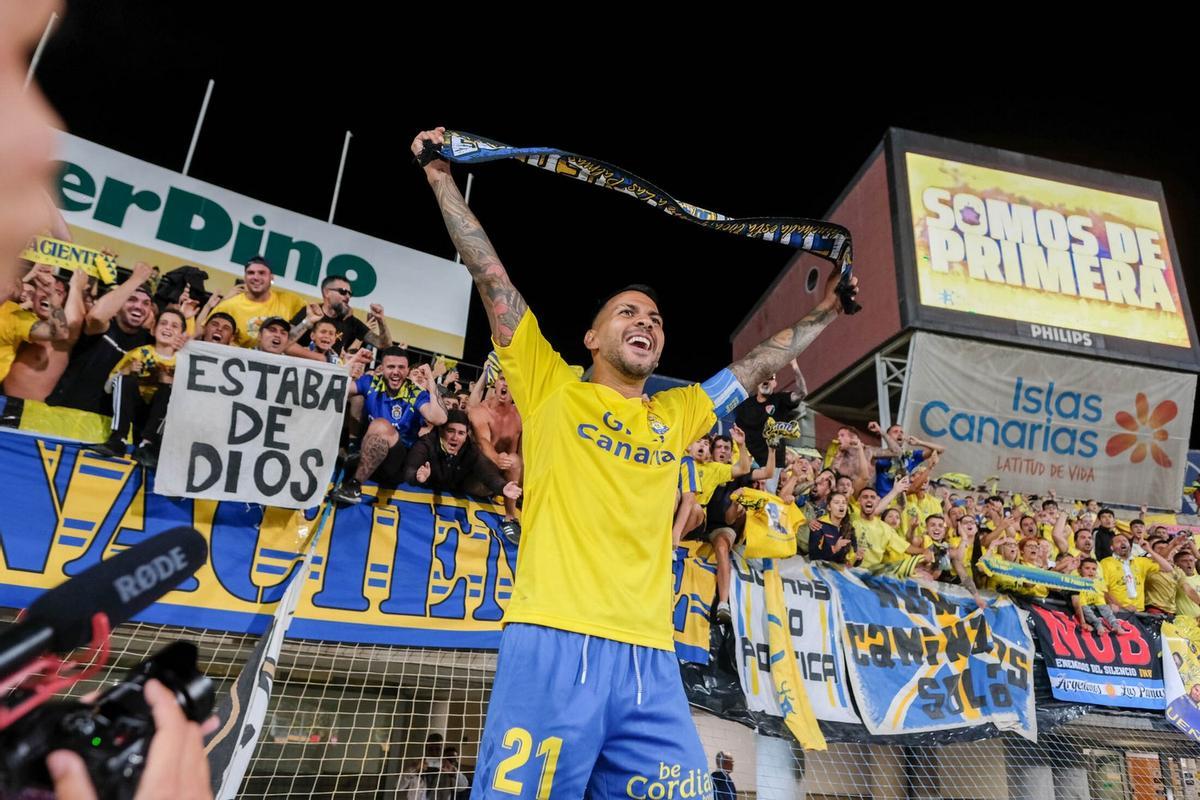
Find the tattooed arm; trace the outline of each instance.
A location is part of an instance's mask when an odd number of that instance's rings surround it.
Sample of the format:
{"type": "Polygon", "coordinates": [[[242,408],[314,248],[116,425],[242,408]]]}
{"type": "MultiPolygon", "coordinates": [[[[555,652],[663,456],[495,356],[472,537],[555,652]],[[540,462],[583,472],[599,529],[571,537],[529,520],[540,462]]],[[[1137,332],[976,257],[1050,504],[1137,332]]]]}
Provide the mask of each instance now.
{"type": "MultiPolygon", "coordinates": [[[[453,180],[448,162],[435,159],[423,168],[437,199],[449,234],[473,279],[485,307],[494,341],[501,346],[508,346],[513,334],[528,305],[513,285],[481,225],[466,203],[453,180]]],[[[426,140],[441,145],[444,140],[444,127],[419,133],[412,143],[413,154],[420,154],[426,140]]]]}
{"type": "MultiPolygon", "coordinates": [[[[824,297],[816,307],[794,325],[777,333],[732,364],[729,369],[748,394],[755,394],[759,383],[778,371],[809,346],[821,331],[838,316],[841,306],[835,291],[840,275],[836,268],[826,283],[824,297]]],[[[851,283],[857,293],[857,278],[851,278],[851,283]]]]}

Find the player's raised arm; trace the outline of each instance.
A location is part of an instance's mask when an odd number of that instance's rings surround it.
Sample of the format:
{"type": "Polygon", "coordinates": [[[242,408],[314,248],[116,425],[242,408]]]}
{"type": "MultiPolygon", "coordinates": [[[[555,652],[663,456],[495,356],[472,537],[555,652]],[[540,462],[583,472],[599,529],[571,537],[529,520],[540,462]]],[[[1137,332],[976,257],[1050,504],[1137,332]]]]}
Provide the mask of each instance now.
{"type": "MultiPolygon", "coordinates": [[[[841,274],[836,268],[826,282],[824,296],[815,308],[795,324],[780,331],[753,349],[728,367],[749,396],[753,395],[762,381],[777,372],[811,344],[818,334],[838,316],[842,306],[835,291],[841,274]]],[[[857,294],[857,277],[851,277],[850,282],[852,293],[857,294]]]]}
{"type": "MultiPolygon", "coordinates": [[[[436,158],[423,168],[438,201],[448,231],[481,296],[488,318],[493,340],[502,347],[510,343],[514,331],[527,308],[526,302],[513,285],[480,223],[466,203],[453,180],[448,162],[436,158]]],[[[411,144],[414,155],[420,155],[426,141],[441,145],[444,139],[444,128],[420,132],[411,144]]]]}

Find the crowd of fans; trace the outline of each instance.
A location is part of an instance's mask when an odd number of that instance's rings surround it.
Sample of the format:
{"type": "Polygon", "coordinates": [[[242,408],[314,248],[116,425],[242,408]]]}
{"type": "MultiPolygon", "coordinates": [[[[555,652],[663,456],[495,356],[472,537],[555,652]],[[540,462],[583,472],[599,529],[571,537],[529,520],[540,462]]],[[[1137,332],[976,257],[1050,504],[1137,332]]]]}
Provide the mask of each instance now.
{"type": "Polygon", "coordinates": [[[437,490],[505,499],[504,533],[515,540],[519,535],[516,503],[521,493],[520,418],[494,361],[477,382],[467,386],[446,360],[437,358],[416,366],[406,345],[394,343],[381,305],[371,304],[364,322],[351,311],[352,284],[343,276],[329,275],[321,282],[322,303],[306,304],[300,296],[274,287],[271,264],[259,256],[246,263],[243,278],[227,293],[206,290],[206,273],[188,266],[162,276],[139,262],[122,282],[108,288],[82,270],[72,272],[29,263],[19,285],[0,287],[0,388],[4,395],[111,417],[111,436],[89,448],[108,457],[124,457],[132,440],[134,459],[150,468],[157,464],[178,352],[189,339],[342,365],[352,377],[343,444],[347,478],[332,494],[339,503],[361,502],[361,482],[368,480],[391,486],[404,482],[437,490]]]}
{"type": "MultiPolygon", "coordinates": [[[[243,279],[226,293],[208,292],[203,271],[186,266],[164,276],[139,262],[122,282],[107,289],[83,273],[30,264],[19,286],[0,287],[0,377],[4,395],[106,415],[112,419],[112,434],[90,448],[109,457],[124,456],[131,438],[136,461],[155,466],[171,391],[176,353],[189,339],[342,365],[352,378],[343,443],[347,477],[330,495],[337,503],[360,503],[364,480],[392,486],[402,483],[504,501],[503,532],[511,541],[519,541],[518,506],[522,494],[521,419],[496,362],[491,359],[478,380],[468,383],[442,358],[415,365],[409,349],[393,341],[382,306],[371,304],[364,321],[351,312],[352,284],[342,276],[326,276],[320,287],[322,302],[307,304],[298,295],[274,288],[271,264],[259,256],[246,263],[243,279]]],[[[892,427],[866,426],[880,445],[864,443],[864,435],[843,426],[824,453],[787,448],[781,432],[800,407],[805,391],[804,377],[793,362],[796,389],[781,393],[773,376],[735,411],[736,423],[694,443],[682,459],[674,539],[711,542],[718,569],[716,618],[729,621],[730,553],[743,536],[746,514],[742,498],[748,488],[769,492],[802,512],[807,534],[798,536],[798,551],[810,559],[892,576],[962,584],[983,605],[980,588],[1041,599],[1054,591],[1029,574],[994,574],[980,565],[988,559],[1090,579],[1095,590],[1070,594],[1080,624],[1090,629],[1116,629],[1115,612],[1200,616],[1200,577],[1196,573],[1197,549],[1192,537],[1134,519],[1124,523],[1094,501],[1062,503],[1055,497],[972,491],[930,478],[944,449],[892,427]]]]}
{"type": "MultiPolygon", "coordinates": [[[[1036,600],[1057,594],[1073,606],[1078,623],[1087,631],[1118,631],[1118,613],[1197,618],[1200,613],[1200,576],[1196,572],[1197,543],[1189,531],[1148,524],[1141,517],[1122,521],[1095,500],[1069,501],[960,484],[961,476],[930,479],[944,449],[906,434],[898,424],[883,430],[873,422],[867,428],[880,437],[880,446],[869,446],[852,428],[841,427],[825,453],[785,447],[779,471],[775,470],[776,451],[763,445],[765,468],[750,459],[751,436],[735,425],[730,439],[718,435],[694,442],[682,465],[676,529],[684,538],[711,541],[718,564],[717,620],[729,622],[729,550],[742,539],[746,513],[737,497],[746,486],[766,490],[802,511],[805,526],[797,537],[797,552],[811,560],[890,576],[962,585],[983,608],[982,589],[1036,600]],[[1091,591],[1056,590],[1053,572],[1091,580],[1091,591]]],[[[758,424],[766,407],[787,409],[796,395],[776,394],[771,380],[737,410],[738,424],[758,424]]]]}
{"type": "MultiPolygon", "coordinates": [[[[361,503],[363,482],[413,485],[504,502],[501,531],[514,543],[520,542],[519,507],[522,495],[521,418],[496,361],[491,358],[476,381],[465,382],[453,364],[436,357],[417,364],[411,351],[393,341],[382,306],[371,305],[364,321],[352,313],[352,284],[342,276],[327,276],[321,284],[322,303],[307,304],[297,295],[273,287],[271,264],[257,257],[246,264],[243,280],[225,294],[206,290],[204,273],[189,267],[160,277],[147,265],[138,263],[125,280],[107,289],[81,271],[63,274],[44,265],[30,265],[19,286],[0,287],[0,387],[5,395],[111,417],[112,435],[89,448],[110,457],[124,457],[133,441],[133,458],[150,468],[156,465],[173,381],[176,355],[189,339],[341,365],[352,378],[342,444],[346,478],[329,495],[338,504],[361,503]]],[[[1084,630],[1119,632],[1122,614],[1200,617],[1200,578],[1193,536],[1135,519],[1124,521],[1096,502],[1024,495],[931,478],[944,448],[909,435],[898,424],[885,429],[871,422],[864,434],[843,426],[824,452],[788,446],[806,391],[803,375],[793,362],[795,390],[780,392],[772,376],[716,432],[693,443],[681,458],[673,539],[707,541],[717,562],[716,621],[730,623],[731,552],[744,541],[749,489],[775,496],[802,521],[797,538],[797,553],[814,561],[893,577],[960,584],[984,607],[983,589],[1037,600],[1059,592],[1038,579],[1038,570],[1086,578],[1093,588],[1064,594],[1084,630]],[[987,559],[1030,569],[1002,574],[983,566],[987,559]]],[[[455,749],[431,738],[424,758],[405,764],[398,795],[418,800],[452,800],[469,792],[469,774],[461,772],[455,749]]]]}

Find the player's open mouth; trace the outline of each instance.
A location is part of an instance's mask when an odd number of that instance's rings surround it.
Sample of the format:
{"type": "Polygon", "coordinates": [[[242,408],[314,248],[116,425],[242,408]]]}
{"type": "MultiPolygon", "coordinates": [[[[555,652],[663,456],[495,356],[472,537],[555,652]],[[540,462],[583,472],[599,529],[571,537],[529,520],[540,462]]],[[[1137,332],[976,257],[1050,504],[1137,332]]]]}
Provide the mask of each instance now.
{"type": "Polygon", "coordinates": [[[643,334],[635,334],[630,336],[626,339],[626,343],[637,349],[648,352],[653,349],[653,342],[649,337],[643,334]]]}

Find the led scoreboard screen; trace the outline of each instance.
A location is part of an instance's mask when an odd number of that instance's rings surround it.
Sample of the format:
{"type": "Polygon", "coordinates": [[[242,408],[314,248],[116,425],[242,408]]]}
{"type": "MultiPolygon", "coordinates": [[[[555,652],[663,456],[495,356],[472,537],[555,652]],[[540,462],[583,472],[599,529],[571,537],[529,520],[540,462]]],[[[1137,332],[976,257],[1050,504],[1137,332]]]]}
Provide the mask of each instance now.
{"type": "Polygon", "coordinates": [[[1159,183],[893,130],[891,153],[902,284],[907,290],[910,316],[918,326],[1117,358],[1185,367],[1198,365],[1195,331],[1159,183]]]}

